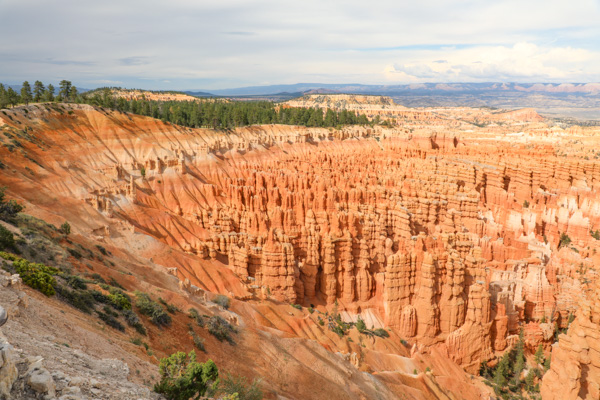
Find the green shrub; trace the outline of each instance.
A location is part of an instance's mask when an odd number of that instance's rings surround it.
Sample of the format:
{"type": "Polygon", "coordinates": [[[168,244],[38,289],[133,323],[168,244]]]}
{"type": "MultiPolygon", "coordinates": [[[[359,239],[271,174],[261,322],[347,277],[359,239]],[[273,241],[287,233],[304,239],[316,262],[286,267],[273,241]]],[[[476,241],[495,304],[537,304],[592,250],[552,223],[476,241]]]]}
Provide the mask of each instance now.
{"type": "Polygon", "coordinates": [[[231,335],[235,332],[235,329],[223,318],[219,316],[212,316],[208,321],[207,325],[209,333],[216,337],[220,341],[225,340],[231,344],[235,344],[235,343],[231,335]]]}
{"type": "Polygon", "coordinates": [[[14,254],[2,251],[0,251],[0,257],[6,260],[13,261],[17,260],[19,257],[14,254]]]}
{"type": "Polygon", "coordinates": [[[96,301],[93,295],[90,291],[84,290],[76,290],[78,289],[71,290],[67,287],[60,285],[56,285],[56,292],[61,300],[86,313],[91,313],[94,309],[96,301]]]}
{"type": "Polygon", "coordinates": [[[298,304],[291,304],[291,306],[301,311],[302,310],[302,306],[298,304]]]}
{"type": "Polygon", "coordinates": [[[96,248],[105,256],[109,255],[108,254],[107,251],[104,247],[100,245],[96,245],[96,248]]]}
{"type": "Polygon", "coordinates": [[[115,308],[119,310],[131,310],[132,307],[130,298],[123,293],[119,291],[115,291],[107,296],[109,300],[111,305],[115,308]]]}
{"type": "Polygon", "coordinates": [[[203,364],[197,362],[195,353],[193,350],[187,355],[183,352],[177,352],[168,357],[161,359],[159,367],[160,381],[154,387],[154,392],[164,395],[167,400],[188,400],[193,397],[197,399],[205,395],[208,391],[212,391],[216,390],[218,383],[218,370],[214,362],[210,360],[203,364]]]}
{"type": "Polygon", "coordinates": [[[205,346],[204,344],[205,340],[196,334],[191,328],[189,332],[191,336],[194,343],[195,347],[203,352],[206,352],[205,346]]]}
{"type": "Polygon", "coordinates": [[[171,321],[171,317],[165,312],[162,306],[158,303],[152,300],[148,294],[140,292],[136,292],[136,305],[139,309],[141,313],[148,316],[155,325],[160,326],[166,326],[170,325],[171,321]]]}
{"type": "Polygon", "coordinates": [[[213,298],[213,302],[219,305],[225,309],[228,309],[230,305],[230,300],[227,296],[223,295],[218,295],[213,298]]]}
{"type": "Polygon", "coordinates": [[[67,236],[71,233],[71,228],[69,223],[65,221],[61,226],[60,225],[59,232],[60,232],[67,236]]]}
{"type": "Polygon", "coordinates": [[[81,259],[83,257],[81,253],[77,250],[72,248],[67,248],[67,250],[71,255],[72,256],[77,259],[81,259]]]}
{"type": "Polygon", "coordinates": [[[14,223],[17,215],[20,212],[25,208],[14,200],[11,200],[7,202],[5,200],[5,193],[6,187],[0,187],[0,219],[6,221],[10,223],[14,223]]]}
{"type": "Polygon", "coordinates": [[[329,317],[328,328],[330,330],[336,333],[339,337],[343,337],[349,329],[350,328],[350,324],[346,323],[341,320],[341,316],[339,314],[335,313],[333,317],[329,317]]]}
{"type": "Polygon", "coordinates": [[[90,293],[97,302],[106,304],[110,302],[110,300],[107,296],[100,292],[96,290],[89,290],[90,293]]]}
{"type": "Polygon", "coordinates": [[[205,324],[203,316],[200,316],[197,310],[193,308],[191,308],[188,310],[190,318],[192,318],[196,321],[197,325],[203,328],[204,328],[205,324]]]}
{"type": "Polygon", "coordinates": [[[361,333],[365,331],[366,329],[366,325],[365,323],[360,316],[359,316],[356,323],[356,327],[358,331],[359,332],[361,333]]]}
{"type": "Polygon", "coordinates": [[[109,305],[104,305],[103,309],[104,313],[111,316],[115,318],[118,318],[119,316],[119,314],[112,309],[109,305]]]}
{"type": "Polygon", "coordinates": [[[147,335],[146,329],[142,323],[139,318],[132,310],[128,309],[123,311],[123,315],[128,325],[132,327],[139,333],[145,336],[147,335]]]}
{"type": "Polygon", "coordinates": [[[263,398],[263,394],[259,387],[261,380],[253,380],[251,384],[248,383],[246,378],[242,376],[234,376],[229,373],[221,382],[217,393],[227,395],[237,395],[236,399],[241,400],[260,400],[263,398]]]}
{"type": "Polygon", "coordinates": [[[329,329],[335,333],[340,337],[343,337],[345,334],[345,332],[343,328],[339,325],[330,323],[329,328],[329,329]]]}
{"type": "Polygon", "coordinates": [[[163,299],[160,296],[158,299],[160,303],[164,305],[169,313],[174,314],[177,312],[181,311],[179,308],[174,305],[167,302],[163,299]]]}
{"type": "Polygon", "coordinates": [[[389,333],[384,329],[382,328],[378,328],[373,331],[373,333],[374,335],[382,338],[387,338],[389,337],[389,333]]]}
{"type": "Polygon", "coordinates": [[[17,273],[21,276],[23,282],[27,285],[41,292],[47,296],[51,296],[55,294],[54,286],[56,286],[56,281],[54,277],[59,271],[55,268],[46,266],[46,265],[36,263],[32,263],[20,257],[16,257],[15,261],[13,261],[13,267],[17,273]]]}
{"type": "Polygon", "coordinates": [[[529,208],[530,203],[528,202],[530,201],[525,200],[523,204],[523,208],[529,208]]]}
{"type": "Polygon", "coordinates": [[[71,288],[83,290],[87,289],[87,285],[85,281],[81,277],[74,275],[73,275],[66,277],[67,283],[71,288]]]}
{"type": "Polygon", "coordinates": [[[193,320],[197,320],[200,316],[198,311],[194,308],[190,308],[188,311],[189,315],[189,317],[195,319],[193,320]]]}
{"type": "Polygon", "coordinates": [[[89,275],[89,279],[90,278],[94,281],[98,283],[101,283],[106,284],[106,282],[102,277],[101,275],[97,273],[92,273],[94,274],[89,275]]]}
{"type": "Polygon", "coordinates": [[[14,250],[15,248],[15,241],[13,233],[4,227],[5,226],[0,225],[0,248],[6,249],[10,249],[14,250]]]}
{"type": "Polygon", "coordinates": [[[559,243],[558,247],[559,249],[565,246],[568,246],[572,241],[569,236],[565,233],[562,233],[559,240],[559,243]]]}
{"type": "Polygon", "coordinates": [[[125,330],[125,327],[111,315],[105,313],[101,311],[96,311],[97,314],[100,318],[102,320],[109,326],[122,332],[126,331],[125,330]]]}

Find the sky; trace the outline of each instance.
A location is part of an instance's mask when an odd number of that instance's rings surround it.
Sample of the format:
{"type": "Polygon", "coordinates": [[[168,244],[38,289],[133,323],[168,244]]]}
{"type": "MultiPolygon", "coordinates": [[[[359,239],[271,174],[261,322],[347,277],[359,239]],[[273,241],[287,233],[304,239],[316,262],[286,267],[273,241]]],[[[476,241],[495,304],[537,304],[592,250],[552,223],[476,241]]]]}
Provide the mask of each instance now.
{"type": "Polygon", "coordinates": [[[166,1],[142,0],[0,0],[0,83],[18,84],[25,80],[55,83],[65,78],[81,88],[112,86],[134,88],[185,90],[213,89],[306,82],[380,84],[386,85],[429,82],[600,82],[600,0],[482,0],[470,1],[448,0],[304,0],[300,1],[278,0],[172,0],[166,1]]]}

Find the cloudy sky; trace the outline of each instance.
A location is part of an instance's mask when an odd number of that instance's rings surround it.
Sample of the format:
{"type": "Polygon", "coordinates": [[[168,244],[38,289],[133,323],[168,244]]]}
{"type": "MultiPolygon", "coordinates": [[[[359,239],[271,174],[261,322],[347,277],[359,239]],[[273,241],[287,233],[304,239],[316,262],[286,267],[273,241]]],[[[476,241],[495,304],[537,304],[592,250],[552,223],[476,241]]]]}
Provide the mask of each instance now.
{"type": "Polygon", "coordinates": [[[600,82],[600,0],[411,0],[304,0],[300,1],[278,0],[142,0],[0,0],[0,82],[15,84],[24,80],[50,82],[68,79],[80,87],[118,86],[154,89],[217,89],[246,86],[306,82],[339,83],[392,84],[416,82],[600,82]]]}

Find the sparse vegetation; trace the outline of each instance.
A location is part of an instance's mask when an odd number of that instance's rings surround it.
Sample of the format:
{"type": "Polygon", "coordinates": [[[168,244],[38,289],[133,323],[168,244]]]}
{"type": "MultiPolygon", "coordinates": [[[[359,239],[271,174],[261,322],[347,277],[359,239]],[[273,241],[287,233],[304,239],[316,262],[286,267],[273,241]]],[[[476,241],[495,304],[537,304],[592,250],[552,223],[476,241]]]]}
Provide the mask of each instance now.
{"type": "Polygon", "coordinates": [[[64,301],[76,308],[84,312],[89,314],[93,311],[96,300],[94,296],[90,291],[77,289],[72,289],[72,290],[65,286],[60,285],[56,285],[56,291],[59,297],[64,301]]]}
{"type": "Polygon", "coordinates": [[[223,295],[218,295],[214,297],[212,301],[216,304],[217,304],[224,308],[224,309],[228,309],[230,305],[230,300],[227,296],[223,295]]]}
{"type": "Polygon", "coordinates": [[[6,187],[0,187],[0,219],[14,225],[17,214],[21,212],[25,208],[18,203],[13,199],[5,202],[5,195],[6,187]]]}
{"type": "Polygon", "coordinates": [[[195,333],[192,324],[187,325],[189,329],[189,333],[192,338],[194,344],[197,349],[203,351],[201,352],[206,352],[205,346],[204,344],[205,340],[195,333]]]}
{"type": "Polygon", "coordinates": [[[15,251],[16,247],[15,246],[15,241],[13,233],[6,228],[4,226],[0,225],[0,249],[10,250],[15,251]]]}
{"type": "Polygon", "coordinates": [[[220,341],[226,341],[231,344],[235,344],[232,335],[235,331],[234,327],[228,322],[223,318],[219,316],[211,316],[207,323],[208,332],[214,336],[220,341]]]}
{"type": "Polygon", "coordinates": [[[559,249],[565,246],[568,246],[572,241],[570,237],[565,233],[563,232],[560,237],[559,241],[558,248],[559,249]]]}
{"type": "Polygon", "coordinates": [[[141,292],[137,291],[135,292],[136,298],[136,305],[141,313],[149,317],[152,322],[159,327],[164,326],[170,325],[171,321],[171,317],[168,315],[160,304],[152,300],[148,294],[141,292]]]}
{"type": "Polygon", "coordinates": [[[221,380],[217,393],[225,395],[233,395],[235,399],[244,400],[260,400],[263,398],[263,394],[259,386],[261,381],[255,379],[250,384],[244,376],[234,376],[229,373],[221,380]]]}
{"type": "Polygon", "coordinates": [[[132,310],[128,309],[123,311],[123,315],[128,325],[132,327],[140,334],[145,336],[147,334],[146,330],[144,326],[141,322],[138,316],[132,310]]]}
{"type": "Polygon", "coordinates": [[[126,331],[125,330],[125,328],[113,315],[100,311],[96,310],[96,313],[102,321],[103,321],[109,326],[122,332],[126,331]]]}
{"type": "Polygon", "coordinates": [[[198,311],[194,308],[190,308],[188,311],[190,318],[194,319],[196,321],[197,325],[203,328],[205,327],[205,319],[203,316],[199,315],[198,311]]]}
{"type": "Polygon", "coordinates": [[[161,304],[163,304],[169,313],[174,314],[181,311],[178,307],[165,301],[163,298],[159,297],[158,299],[161,304]]]}

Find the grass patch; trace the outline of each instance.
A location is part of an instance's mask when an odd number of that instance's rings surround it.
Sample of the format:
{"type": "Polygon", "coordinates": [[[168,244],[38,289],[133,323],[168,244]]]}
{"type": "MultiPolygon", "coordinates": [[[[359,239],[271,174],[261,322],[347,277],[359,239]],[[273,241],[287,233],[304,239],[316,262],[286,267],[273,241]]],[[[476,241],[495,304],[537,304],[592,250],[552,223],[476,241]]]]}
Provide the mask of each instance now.
{"type": "Polygon", "coordinates": [[[161,305],[157,302],[152,300],[148,294],[141,292],[137,291],[135,292],[136,298],[136,305],[141,313],[149,317],[152,322],[156,325],[160,327],[165,326],[169,326],[171,322],[171,318],[165,311],[161,305]]]}

